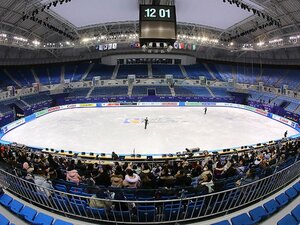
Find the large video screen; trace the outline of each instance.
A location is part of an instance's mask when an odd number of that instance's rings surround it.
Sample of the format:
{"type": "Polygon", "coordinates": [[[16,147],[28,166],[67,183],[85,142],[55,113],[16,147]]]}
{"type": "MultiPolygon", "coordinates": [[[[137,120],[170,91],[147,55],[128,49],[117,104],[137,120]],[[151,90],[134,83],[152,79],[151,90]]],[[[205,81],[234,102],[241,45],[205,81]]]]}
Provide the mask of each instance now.
{"type": "Polygon", "coordinates": [[[140,5],[140,41],[142,45],[148,42],[166,42],[172,44],[175,42],[177,34],[176,27],[176,13],[175,6],[160,6],[144,5],[140,5]]]}

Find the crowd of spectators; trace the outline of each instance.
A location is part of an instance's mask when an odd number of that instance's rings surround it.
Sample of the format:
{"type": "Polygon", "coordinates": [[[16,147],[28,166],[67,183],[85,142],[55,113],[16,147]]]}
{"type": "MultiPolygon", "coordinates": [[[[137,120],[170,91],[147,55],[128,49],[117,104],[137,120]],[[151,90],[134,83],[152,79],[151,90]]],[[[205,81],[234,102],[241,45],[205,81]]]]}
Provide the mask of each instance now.
{"type": "Polygon", "coordinates": [[[163,163],[159,162],[146,162],[142,163],[130,162],[107,161],[103,162],[87,163],[83,160],[70,158],[39,152],[35,152],[27,148],[16,150],[10,146],[0,146],[0,159],[2,167],[14,172],[18,176],[37,185],[51,189],[57,181],[67,181],[79,186],[84,184],[87,187],[118,188],[131,189],[180,189],[188,187],[199,190],[204,194],[220,191],[225,187],[219,184],[231,180],[237,186],[243,185],[254,181],[260,178],[271,174],[282,164],[289,160],[299,156],[300,148],[300,140],[293,140],[287,142],[283,140],[275,145],[267,147],[263,146],[259,149],[238,153],[224,156],[217,154],[212,155],[206,154],[202,159],[188,159],[170,160],[163,163]]]}

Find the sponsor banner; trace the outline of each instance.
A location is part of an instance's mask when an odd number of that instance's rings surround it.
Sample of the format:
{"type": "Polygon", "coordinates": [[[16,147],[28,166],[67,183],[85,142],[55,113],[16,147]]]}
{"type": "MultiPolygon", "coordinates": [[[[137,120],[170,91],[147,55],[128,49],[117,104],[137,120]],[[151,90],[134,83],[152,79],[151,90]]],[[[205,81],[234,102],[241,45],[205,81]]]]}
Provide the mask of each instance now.
{"type": "Polygon", "coordinates": [[[232,103],[216,103],[216,106],[227,106],[231,107],[232,105],[232,103]]]}
{"type": "Polygon", "coordinates": [[[2,130],[3,133],[6,133],[11,130],[17,127],[18,126],[19,126],[25,123],[25,118],[23,118],[21,119],[16,121],[7,125],[8,126],[3,127],[2,130]]]}
{"type": "Polygon", "coordinates": [[[140,102],[136,105],[141,106],[162,106],[162,103],[160,102],[140,102]]]}
{"type": "Polygon", "coordinates": [[[48,109],[46,109],[35,113],[35,116],[38,117],[45,115],[48,113],[48,109]]]}
{"type": "Polygon", "coordinates": [[[202,106],[202,103],[196,102],[185,102],[185,106],[202,106]]]}
{"type": "Polygon", "coordinates": [[[254,111],[257,109],[253,107],[250,106],[242,105],[241,104],[241,108],[243,108],[250,111],[254,111]]]}
{"type": "Polygon", "coordinates": [[[255,109],[255,112],[261,115],[268,116],[269,113],[261,109],[255,109]]]}
{"type": "Polygon", "coordinates": [[[58,106],[54,107],[48,109],[48,113],[60,110],[60,107],[58,106]]]}
{"type": "Polygon", "coordinates": [[[272,118],[283,123],[295,128],[297,128],[298,124],[296,124],[296,123],[289,120],[280,116],[272,114],[272,118]]]}
{"type": "Polygon", "coordinates": [[[162,102],[161,104],[162,106],[171,107],[178,106],[178,102],[162,102]]]}
{"type": "Polygon", "coordinates": [[[78,107],[95,107],[98,105],[95,103],[83,103],[78,105],[80,106],[78,107]]]}
{"type": "Polygon", "coordinates": [[[120,106],[137,106],[137,103],[133,102],[122,102],[121,101],[120,106]]]}
{"type": "Polygon", "coordinates": [[[102,106],[105,107],[113,107],[120,106],[120,103],[102,103],[102,106]]]}

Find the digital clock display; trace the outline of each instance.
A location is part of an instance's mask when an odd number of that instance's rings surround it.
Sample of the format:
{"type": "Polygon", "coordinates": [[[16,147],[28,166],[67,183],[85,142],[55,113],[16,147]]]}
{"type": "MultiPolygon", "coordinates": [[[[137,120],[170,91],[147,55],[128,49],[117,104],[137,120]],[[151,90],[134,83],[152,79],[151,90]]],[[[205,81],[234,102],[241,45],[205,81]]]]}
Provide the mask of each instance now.
{"type": "Polygon", "coordinates": [[[141,5],[140,8],[140,20],[143,21],[175,21],[175,6],[157,6],[145,5],[141,5]]]}
{"type": "Polygon", "coordinates": [[[140,5],[140,42],[141,44],[149,42],[157,42],[174,43],[176,39],[177,35],[176,22],[176,13],[175,6],[171,6],[161,5],[157,6],[149,5],[140,5]]]}

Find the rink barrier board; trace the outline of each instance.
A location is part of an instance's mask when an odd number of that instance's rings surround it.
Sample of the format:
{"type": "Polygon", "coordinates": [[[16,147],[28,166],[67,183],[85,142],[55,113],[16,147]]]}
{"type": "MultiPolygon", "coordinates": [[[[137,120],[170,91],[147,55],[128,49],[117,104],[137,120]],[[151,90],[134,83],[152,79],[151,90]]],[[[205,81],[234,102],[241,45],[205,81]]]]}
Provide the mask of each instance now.
{"type": "MultiPolygon", "coordinates": [[[[0,143],[5,144],[9,144],[13,143],[1,140],[5,134],[18,127],[24,124],[32,121],[38,118],[53,112],[56,112],[62,110],[78,108],[91,108],[114,107],[226,107],[242,109],[256,113],[274,120],[290,127],[296,130],[299,134],[288,137],[291,138],[296,138],[300,137],[300,129],[299,124],[295,122],[285,118],[251,106],[244,105],[232,103],[214,102],[125,102],[123,103],[89,103],[71,104],[59,106],[52,107],[38,112],[8,124],[2,127],[0,133],[0,143]]],[[[37,149],[42,149],[44,148],[33,146],[27,146],[37,149]]],[[[216,149],[214,150],[210,150],[211,152],[216,151],[223,150],[221,149],[216,149]]],[[[230,149],[240,148],[238,147],[232,147],[230,149]]]]}

